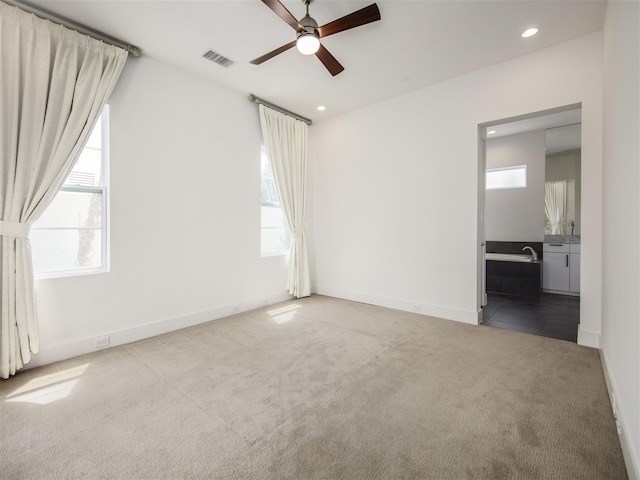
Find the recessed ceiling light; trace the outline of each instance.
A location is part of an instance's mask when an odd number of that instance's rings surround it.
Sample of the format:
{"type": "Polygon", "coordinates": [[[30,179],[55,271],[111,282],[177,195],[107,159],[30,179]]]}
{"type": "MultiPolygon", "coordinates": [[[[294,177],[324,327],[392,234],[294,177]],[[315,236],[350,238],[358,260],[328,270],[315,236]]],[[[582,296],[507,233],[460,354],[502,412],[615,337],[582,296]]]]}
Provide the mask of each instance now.
{"type": "Polygon", "coordinates": [[[491,130],[487,132],[488,135],[495,134],[496,132],[495,130],[491,130]]]}
{"type": "Polygon", "coordinates": [[[538,28],[532,27],[522,32],[521,36],[525,38],[530,37],[538,33],[538,28]]]}
{"type": "Polygon", "coordinates": [[[317,109],[319,111],[323,111],[327,108],[326,107],[321,105],[322,106],[318,106],[317,109]]]}

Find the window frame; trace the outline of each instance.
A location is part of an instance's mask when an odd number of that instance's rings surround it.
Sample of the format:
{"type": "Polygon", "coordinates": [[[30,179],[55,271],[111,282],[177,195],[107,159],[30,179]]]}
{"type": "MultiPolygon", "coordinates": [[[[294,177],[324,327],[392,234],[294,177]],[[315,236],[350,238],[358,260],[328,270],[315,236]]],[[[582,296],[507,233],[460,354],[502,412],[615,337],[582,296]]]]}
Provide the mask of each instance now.
{"type": "MultiPolygon", "coordinates": [[[[109,125],[109,105],[105,104],[100,114],[101,124],[101,165],[102,185],[96,186],[67,185],[63,184],[56,195],[61,192],[101,194],[101,267],[74,268],[34,273],[34,279],[40,279],[57,278],[105,273],[110,271],[110,239],[109,228],[110,224],[109,209],[109,136],[110,132],[109,125]]],[[[32,227],[32,230],[97,230],[93,227],[32,227]]],[[[93,149],[85,145],[83,151],[88,148],[93,149]]]]}

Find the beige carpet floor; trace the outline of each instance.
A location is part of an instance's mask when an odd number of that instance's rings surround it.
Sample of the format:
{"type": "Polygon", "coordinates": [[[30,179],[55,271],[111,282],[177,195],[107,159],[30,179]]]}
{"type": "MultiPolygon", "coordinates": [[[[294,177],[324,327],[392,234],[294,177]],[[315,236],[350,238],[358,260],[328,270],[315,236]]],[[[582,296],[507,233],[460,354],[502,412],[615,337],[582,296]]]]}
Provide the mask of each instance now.
{"type": "Polygon", "coordinates": [[[168,478],[263,479],[622,479],[626,474],[597,351],[564,341],[483,326],[474,326],[319,296],[272,306],[121,347],[112,348],[20,374],[0,383],[0,477],[6,479],[73,478],[161,479],[168,478]]]}

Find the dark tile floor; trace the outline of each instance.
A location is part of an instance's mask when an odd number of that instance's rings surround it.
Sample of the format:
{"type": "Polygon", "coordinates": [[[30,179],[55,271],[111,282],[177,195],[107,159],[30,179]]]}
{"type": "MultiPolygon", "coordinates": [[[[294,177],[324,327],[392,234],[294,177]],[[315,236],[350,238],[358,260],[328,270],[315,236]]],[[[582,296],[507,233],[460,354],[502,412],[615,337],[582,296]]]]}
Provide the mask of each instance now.
{"type": "Polygon", "coordinates": [[[500,294],[488,293],[488,303],[483,309],[484,320],[483,325],[507,329],[570,341],[577,342],[577,331],[579,322],[580,298],[569,296],[549,294],[545,293],[540,299],[527,298],[500,294]]]}

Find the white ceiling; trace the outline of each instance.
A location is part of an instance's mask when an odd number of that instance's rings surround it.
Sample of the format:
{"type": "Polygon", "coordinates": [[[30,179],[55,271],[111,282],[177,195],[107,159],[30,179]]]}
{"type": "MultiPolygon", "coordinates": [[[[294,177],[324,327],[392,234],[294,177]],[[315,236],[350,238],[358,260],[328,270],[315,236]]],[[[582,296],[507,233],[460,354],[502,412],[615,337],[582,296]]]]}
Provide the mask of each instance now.
{"type": "MultiPolygon", "coordinates": [[[[255,95],[317,121],[371,104],[600,30],[603,24],[606,1],[478,0],[377,0],[382,20],[325,38],[322,43],[346,69],[333,78],[315,56],[306,57],[292,49],[258,66],[250,65],[249,61],[295,39],[295,31],[259,0],[159,0],[32,0],[30,3],[140,47],[143,54],[235,91],[255,95]],[[201,57],[209,48],[237,62],[227,70],[201,57]],[[519,34],[531,25],[540,28],[539,34],[525,40],[519,34]],[[326,112],[316,112],[317,105],[326,105],[326,112]]],[[[322,25],[368,5],[371,1],[316,0],[310,7],[310,14],[322,25]]],[[[284,4],[297,19],[305,15],[302,0],[284,0],[284,4]]]]}

